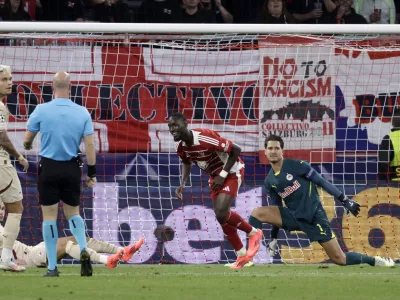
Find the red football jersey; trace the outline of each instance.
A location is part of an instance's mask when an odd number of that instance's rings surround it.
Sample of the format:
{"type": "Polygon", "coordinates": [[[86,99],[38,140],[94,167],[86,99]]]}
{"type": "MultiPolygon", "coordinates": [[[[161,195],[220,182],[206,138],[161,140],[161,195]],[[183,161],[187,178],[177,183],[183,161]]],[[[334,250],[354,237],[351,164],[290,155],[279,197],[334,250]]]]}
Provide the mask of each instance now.
{"type": "MultiPolygon", "coordinates": [[[[194,129],[192,130],[194,142],[193,145],[189,147],[182,141],[176,142],[176,151],[183,162],[193,162],[201,169],[211,176],[215,176],[219,174],[227,161],[232,148],[232,141],[221,137],[217,132],[207,129],[194,129]]],[[[231,169],[229,173],[237,173],[244,167],[244,163],[239,157],[231,169]]]]}

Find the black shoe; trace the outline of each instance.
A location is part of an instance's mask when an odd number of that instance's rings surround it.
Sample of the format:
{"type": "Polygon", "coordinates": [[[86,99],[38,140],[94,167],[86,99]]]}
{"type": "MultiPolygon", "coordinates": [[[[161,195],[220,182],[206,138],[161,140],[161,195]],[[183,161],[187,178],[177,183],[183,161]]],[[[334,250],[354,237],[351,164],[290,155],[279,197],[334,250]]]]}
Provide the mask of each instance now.
{"type": "Polygon", "coordinates": [[[90,259],[90,256],[86,249],[83,249],[81,252],[80,256],[81,268],[81,276],[92,276],[92,267],[90,259]]]}
{"type": "Polygon", "coordinates": [[[45,277],[59,277],[59,272],[57,268],[57,267],[53,270],[47,270],[47,272],[42,276],[45,277]]]}

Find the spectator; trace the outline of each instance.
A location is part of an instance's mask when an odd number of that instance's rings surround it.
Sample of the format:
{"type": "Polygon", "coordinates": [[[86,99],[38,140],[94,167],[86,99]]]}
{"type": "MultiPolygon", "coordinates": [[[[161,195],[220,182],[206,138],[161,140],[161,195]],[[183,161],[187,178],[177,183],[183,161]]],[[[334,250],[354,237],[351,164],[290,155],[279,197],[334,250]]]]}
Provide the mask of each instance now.
{"type": "Polygon", "coordinates": [[[216,22],[219,23],[233,23],[233,17],[231,13],[226,9],[225,1],[223,1],[223,5],[221,1],[222,0],[201,0],[201,3],[204,9],[213,11],[216,15],[216,22]]]}
{"type": "Polygon", "coordinates": [[[337,8],[332,12],[321,18],[320,23],[325,24],[368,24],[364,17],[356,13],[352,7],[353,3],[353,0],[337,0],[337,8]]]}
{"type": "Polygon", "coordinates": [[[128,5],[120,0],[92,0],[94,16],[93,14],[93,20],[96,21],[110,23],[131,23],[131,16],[128,5]]]}
{"type": "Polygon", "coordinates": [[[41,0],[43,13],[40,19],[42,21],[75,21],[82,22],[84,17],[84,8],[83,4],[81,0],[41,0]]]}
{"type": "Polygon", "coordinates": [[[234,23],[256,23],[259,18],[261,10],[262,10],[265,0],[230,0],[230,4],[229,11],[233,14],[234,23]]]}
{"type": "Polygon", "coordinates": [[[185,7],[181,12],[180,21],[182,23],[216,23],[216,17],[214,13],[210,10],[200,8],[200,0],[183,0],[185,7]]]}
{"type": "Polygon", "coordinates": [[[333,12],[336,8],[336,4],[331,0],[297,0],[292,2],[290,6],[291,10],[290,11],[295,19],[299,23],[305,23],[314,24],[319,23],[319,19],[328,12],[333,12]]]}
{"type": "Polygon", "coordinates": [[[269,24],[288,24],[288,23],[292,24],[296,23],[295,20],[291,14],[287,11],[286,6],[285,0],[266,0],[262,11],[260,17],[260,23],[269,24]]]}
{"type": "Polygon", "coordinates": [[[32,20],[29,14],[29,13],[24,10],[24,5],[23,0],[6,0],[0,14],[2,19],[5,21],[30,21],[32,20]]]}
{"type": "Polygon", "coordinates": [[[368,23],[381,24],[396,24],[396,8],[393,0],[355,0],[355,11],[366,19],[368,23]]]}
{"type": "Polygon", "coordinates": [[[143,23],[174,23],[172,22],[178,23],[181,9],[180,7],[181,3],[180,0],[144,0],[140,7],[138,11],[137,18],[138,22],[143,23]]]}
{"type": "Polygon", "coordinates": [[[24,4],[24,8],[29,14],[32,20],[35,20],[40,17],[42,13],[42,9],[41,0],[23,0],[24,4]]]}

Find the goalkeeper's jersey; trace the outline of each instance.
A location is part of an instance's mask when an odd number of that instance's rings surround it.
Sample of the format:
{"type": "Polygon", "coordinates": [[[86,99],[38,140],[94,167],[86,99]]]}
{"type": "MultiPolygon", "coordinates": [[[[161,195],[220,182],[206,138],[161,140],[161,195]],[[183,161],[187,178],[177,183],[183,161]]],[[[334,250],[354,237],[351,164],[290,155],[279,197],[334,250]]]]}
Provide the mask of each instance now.
{"type": "Polygon", "coordinates": [[[319,196],[315,184],[308,179],[315,170],[305,161],[289,159],[284,159],[280,172],[274,173],[272,167],[265,180],[264,183],[267,193],[273,198],[279,198],[283,200],[291,213],[298,219],[304,220],[310,222],[312,219],[320,203],[319,196]]]}

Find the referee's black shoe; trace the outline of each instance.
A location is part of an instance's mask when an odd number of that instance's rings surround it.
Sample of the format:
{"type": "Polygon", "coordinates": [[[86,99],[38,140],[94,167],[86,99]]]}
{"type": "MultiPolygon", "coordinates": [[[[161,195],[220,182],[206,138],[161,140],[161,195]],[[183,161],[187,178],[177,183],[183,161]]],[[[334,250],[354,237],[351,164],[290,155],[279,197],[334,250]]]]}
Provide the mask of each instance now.
{"type": "Polygon", "coordinates": [[[59,277],[59,272],[57,268],[57,267],[53,270],[47,270],[47,272],[42,276],[45,277],[59,277]]]}
{"type": "Polygon", "coordinates": [[[90,256],[86,249],[83,249],[81,252],[80,256],[81,268],[81,276],[92,276],[92,267],[90,259],[90,256]]]}

